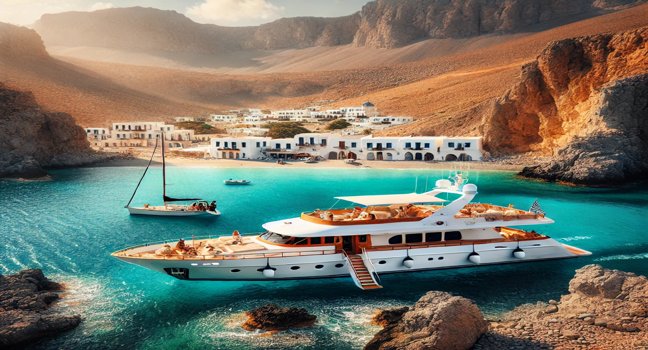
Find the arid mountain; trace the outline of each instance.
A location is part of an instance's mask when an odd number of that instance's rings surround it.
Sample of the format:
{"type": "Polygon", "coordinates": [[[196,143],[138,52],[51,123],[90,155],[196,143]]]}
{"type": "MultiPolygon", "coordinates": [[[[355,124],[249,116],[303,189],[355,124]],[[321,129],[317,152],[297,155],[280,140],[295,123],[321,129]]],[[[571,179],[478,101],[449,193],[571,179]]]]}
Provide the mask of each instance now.
{"type": "Polygon", "coordinates": [[[26,28],[0,23],[0,82],[13,89],[32,92],[38,103],[47,109],[68,113],[84,126],[86,122],[99,120],[104,121],[112,120],[153,119],[167,118],[174,115],[182,115],[194,113],[204,113],[220,106],[199,106],[176,101],[160,96],[151,95],[145,92],[133,90],[112,81],[93,72],[53,58],[48,55],[38,34],[34,31],[26,28]]]}
{"type": "Polygon", "coordinates": [[[605,11],[639,3],[645,0],[500,0],[376,0],[365,5],[360,12],[347,16],[335,18],[302,17],[294,18],[285,18],[255,27],[226,27],[196,23],[177,12],[138,7],[109,9],[92,12],[71,12],[45,15],[33,25],[48,46],[81,47],[95,47],[125,50],[137,52],[174,53],[186,57],[191,54],[232,55],[232,51],[248,50],[255,51],[293,49],[321,46],[331,46],[351,44],[358,47],[381,48],[396,48],[427,39],[463,38],[492,33],[511,33],[538,29],[537,25],[551,26],[597,15],[605,11]]]}

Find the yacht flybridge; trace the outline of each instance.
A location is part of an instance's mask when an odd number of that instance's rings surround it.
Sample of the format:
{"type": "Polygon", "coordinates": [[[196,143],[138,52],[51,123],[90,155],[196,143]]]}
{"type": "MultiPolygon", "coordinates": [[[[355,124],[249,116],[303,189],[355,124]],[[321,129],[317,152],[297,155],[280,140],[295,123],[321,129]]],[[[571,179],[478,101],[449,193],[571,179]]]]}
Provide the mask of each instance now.
{"type": "Polygon", "coordinates": [[[264,223],[265,233],[255,236],[241,236],[236,230],[232,236],[199,238],[187,241],[151,243],[118,251],[111,255],[121,260],[187,280],[274,280],[337,277],[350,277],[361,290],[381,288],[379,275],[390,273],[417,271],[577,257],[592,254],[584,250],[560,243],[546,235],[511,227],[550,224],[554,221],[546,217],[537,204],[529,211],[487,204],[470,203],[477,193],[477,185],[466,184],[459,173],[451,180],[439,180],[432,191],[420,193],[342,197],[336,198],[360,205],[349,209],[318,210],[303,213],[298,217],[264,223]],[[443,196],[459,196],[444,205],[443,196]]]}
{"type": "Polygon", "coordinates": [[[166,167],[165,156],[164,133],[161,133],[156,140],[154,148],[148,163],[129,201],[125,206],[129,211],[130,215],[168,216],[181,217],[210,215],[219,217],[220,213],[216,208],[216,201],[208,202],[199,198],[174,198],[167,196],[166,189],[166,167]],[[161,138],[162,144],[162,177],[163,199],[163,205],[157,205],[157,206],[146,204],[140,207],[134,207],[130,206],[136,194],[138,189],[150,166],[161,138]],[[189,204],[173,204],[186,201],[189,204]]]}

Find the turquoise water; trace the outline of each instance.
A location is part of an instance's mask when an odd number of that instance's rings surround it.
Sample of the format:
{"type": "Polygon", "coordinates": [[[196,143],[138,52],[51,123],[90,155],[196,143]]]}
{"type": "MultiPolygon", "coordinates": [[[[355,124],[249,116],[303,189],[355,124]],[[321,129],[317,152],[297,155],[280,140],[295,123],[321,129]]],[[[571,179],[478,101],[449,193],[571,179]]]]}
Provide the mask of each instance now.
{"type": "MultiPolygon", "coordinates": [[[[418,189],[423,190],[428,176],[430,185],[446,171],[350,169],[346,170],[306,169],[235,169],[169,168],[169,194],[175,196],[201,195],[207,199],[218,198],[223,217],[186,219],[131,217],[123,207],[141,174],[142,168],[91,168],[53,171],[53,181],[35,182],[0,181],[0,223],[2,230],[0,250],[0,273],[10,273],[25,268],[41,267],[46,274],[69,285],[68,295],[58,307],[72,308],[86,317],[80,327],[60,337],[37,344],[33,348],[104,349],[198,349],[207,348],[233,349],[293,347],[304,349],[352,349],[361,347],[377,329],[367,324],[375,308],[411,304],[428,290],[444,290],[472,298],[490,315],[523,303],[556,298],[566,291],[567,283],[575,269],[592,262],[648,275],[648,186],[617,189],[574,188],[517,179],[512,173],[471,172],[470,180],[479,186],[478,201],[528,208],[536,197],[548,215],[558,222],[538,230],[562,241],[594,252],[591,257],[557,261],[382,276],[384,289],[376,292],[364,292],[356,288],[350,279],[270,282],[197,282],[182,281],[113,259],[108,254],[124,247],[150,241],[210,234],[230,234],[234,228],[244,232],[258,232],[263,222],[293,216],[305,209],[327,208],[334,204],[333,195],[411,192],[418,177],[418,189]],[[241,330],[242,312],[269,302],[305,307],[319,317],[316,327],[268,337],[241,330]],[[222,181],[229,177],[251,179],[252,186],[223,186],[222,181]]],[[[161,171],[152,167],[133,204],[159,203],[161,171]]]]}

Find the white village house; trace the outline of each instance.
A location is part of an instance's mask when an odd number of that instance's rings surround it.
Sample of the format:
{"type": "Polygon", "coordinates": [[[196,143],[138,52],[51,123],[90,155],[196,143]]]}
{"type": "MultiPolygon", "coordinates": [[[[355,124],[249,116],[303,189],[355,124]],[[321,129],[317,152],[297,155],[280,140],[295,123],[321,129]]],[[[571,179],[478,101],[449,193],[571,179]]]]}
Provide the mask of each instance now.
{"type": "Polygon", "coordinates": [[[292,138],[280,139],[272,139],[268,137],[216,137],[211,139],[210,150],[211,156],[215,158],[232,159],[259,159],[265,157],[290,159],[311,156],[318,156],[329,159],[387,160],[402,161],[461,161],[482,160],[482,137],[409,136],[405,137],[381,137],[354,135],[343,135],[324,133],[302,133],[292,138]]]}

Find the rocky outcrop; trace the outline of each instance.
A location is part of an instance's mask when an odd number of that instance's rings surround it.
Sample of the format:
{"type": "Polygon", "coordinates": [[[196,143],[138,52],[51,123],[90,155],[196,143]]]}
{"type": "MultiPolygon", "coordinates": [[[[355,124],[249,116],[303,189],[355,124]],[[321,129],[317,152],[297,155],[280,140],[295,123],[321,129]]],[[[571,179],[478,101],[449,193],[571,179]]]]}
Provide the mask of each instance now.
{"type": "Polygon", "coordinates": [[[0,65],[6,60],[13,58],[29,59],[49,57],[47,52],[39,35],[33,30],[0,22],[0,65]]]}
{"type": "Polygon", "coordinates": [[[607,128],[575,139],[566,146],[558,150],[554,159],[548,162],[524,168],[520,174],[529,177],[580,184],[599,185],[623,183],[629,180],[640,179],[648,172],[648,73],[617,81],[601,89],[600,98],[600,106],[596,112],[597,117],[606,121],[607,128]]]}
{"type": "Polygon", "coordinates": [[[477,306],[470,300],[443,292],[429,292],[420,298],[414,306],[408,309],[389,310],[381,312],[374,317],[374,322],[385,325],[364,348],[367,349],[469,349],[488,328],[488,324],[477,306]]]}
{"type": "Polygon", "coordinates": [[[313,325],[318,317],[311,315],[305,308],[295,308],[281,307],[275,304],[268,304],[246,312],[248,318],[242,326],[245,329],[251,331],[259,329],[267,331],[280,331],[295,328],[308,327],[313,325]]]}
{"type": "Polygon", "coordinates": [[[51,336],[75,328],[81,321],[81,317],[77,315],[64,315],[53,311],[49,309],[53,302],[59,299],[59,293],[62,287],[58,284],[47,279],[40,270],[24,270],[14,275],[0,276],[0,347],[5,348],[10,346],[23,345],[47,336],[51,336]]]}
{"type": "Polygon", "coordinates": [[[76,166],[100,160],[103,156],[93,153],[90,149],[84,130],[76,124],[70,115],[63,113],[48,112],[41,110],[30,93],[11,90],[0,83],[0,177],[38,177],[46,174],[44,169],[50,167],[76,166]]]}
{"type": "Polygon", "coordinates": [[[559,301],[552,300],[547,303],[540,303],[533,305],[523,305],[504,315],[503,320],[491,321],[491,330],[476,343],[475,349],[530,348],[563,348],[632,349],[648,346],[648,278],[623,271],[605,269],[599,265],[588,265],[578,270],[569,284],[569,294],[563,295],[559,301]]]}
{"type": "Polygon", "coordinates": [[[493,104],[492,110],[486,114],[482,124],[485,145],[492,154],[533,152],[556,157],[553,162],[525,169],[522,175],[587,184],[602,184],[622,181],[642,176],[648,168],[647,156],[648,144],[648,102],[646,98],[646,73],[648,69],[648,26],[636,30],[614,34],[607,34],[563,40],[552,43],[538,56],[537,60],[523,67],[520,81],[493,104]]]}
{"type": "Polygon", "coordinates": [[[530,0],[377,0],[367,4],[357,13],[347,16],[332,18],[307,17],[285,18],[255,27],[225,27],[196,23],[177,12],[138,7],[109,9],[91,12],[71,12],[56,14],[45,14],[33,27],[40,33],[47,45],[104,47],[140,51],[153,50],[157,51],[211,54],[243,49],[269,50],[350,44],[378,48],[389,48],[401,46],[429,38],[451,38],[468,37],[497,32],[516,32],[541,23],[560,23],[577,16],[594,16],[601,10],[609,10],[645,1],[641,0],[530,0]]]}

